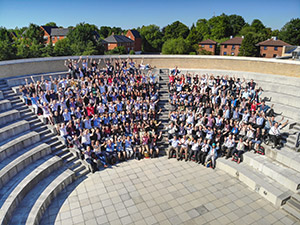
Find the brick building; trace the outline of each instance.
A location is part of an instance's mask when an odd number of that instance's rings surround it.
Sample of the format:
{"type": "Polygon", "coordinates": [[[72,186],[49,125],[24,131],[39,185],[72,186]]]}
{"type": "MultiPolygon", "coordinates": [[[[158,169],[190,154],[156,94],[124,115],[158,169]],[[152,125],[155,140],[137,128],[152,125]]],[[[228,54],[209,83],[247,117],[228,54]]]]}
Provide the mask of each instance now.
{"type": "Polygon", "coordinates": [[[220,44],[220,55],[224,55],[237,56],[243,40],[243,37],[236,37],[232,38],[232,36],[230,39],[220,44]]]}
{"type": "Polygon", "coordinates": [[[106,51],[111,50],[115,48],[120,46],[124,46],[127,52],[130,52],[130,50],[134,50],[135,44],[134,46],[135,42],[133,40],[123,35],[116,35],[112,34],[112,35],[108,37],[103,40],[103,44],[106,50],[106,51]]]}
{"type": "Polygon", "coordinates": [[[134,41],[134,50],[136,53],[140,53],[142,50],[142,38],[137,30],[128,30],[126,34],[126,38],[127,37],[134,41]]]}
{"type": "Polygon", "coordinates": [[[216,54],[216,50],[217,42],[214,41],[210,39],[206,39],[208,40],[201,41],[199,44],[200,51],[203,50],[205,50],[212,53],[212,55],[215,55],[216,54]]]}
{"type": "Polygon", "coordinates": [[[49,44],[51,39],[54,46],[56,42],[61,39],[64,39],[67,35],[69,31],[69,29],[67,28],[59,28],[55,26],[41,26],[41,28],[44,32],[44,39],[46,44],[49,44]]]}
{"type": "Polygon", "coordinates": [[[259,45],[260,52],[260,56],[262,57],[269,58],[273,58],[282,56],[283,52],[283,46],[291,46],[291,45],[283,41],[276,38],[277,37],[271,37],[273,38],[264,41],[257,44],[258,47],[259,45]]]}

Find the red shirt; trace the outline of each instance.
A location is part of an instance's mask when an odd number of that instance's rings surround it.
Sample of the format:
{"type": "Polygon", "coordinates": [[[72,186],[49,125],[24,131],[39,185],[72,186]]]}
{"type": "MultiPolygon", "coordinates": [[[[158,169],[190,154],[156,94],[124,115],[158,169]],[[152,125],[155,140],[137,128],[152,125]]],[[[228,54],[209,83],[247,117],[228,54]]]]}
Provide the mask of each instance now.
{"type": "Polygon", "coordinates": [[[94,107],[92,106],[93,107],[89,107],[85,108],[87,109],[87,115],[89,116],[94,115],[94,107]]]}

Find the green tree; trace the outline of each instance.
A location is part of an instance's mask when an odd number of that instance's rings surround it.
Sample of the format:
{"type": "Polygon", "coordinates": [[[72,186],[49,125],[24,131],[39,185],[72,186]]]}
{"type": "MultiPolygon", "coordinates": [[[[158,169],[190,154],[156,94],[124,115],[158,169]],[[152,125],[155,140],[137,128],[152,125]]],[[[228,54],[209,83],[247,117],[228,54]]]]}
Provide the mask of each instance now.
{"type": "Polygon", "coordinates": [[[189,42],[185,40],[181,37],[180,37],[176,39],[170,39],[165,42],[162,47],[162,53],[165,54],[187,54],[192,51],[193,51],[192,47],[189,42]]]}
{"type": "Polygon", "coordinates": [[[49,22],[44,25],[46,26],[53,26],[53,27],[57,26],[55,22],[49,22]]]}
{"type": "Polygon", "coordinates": [[[184,24],[179,21],[176,21],[171,24],[170,24],[163,28],[163,36],[164,34],[163,40],[165,41],[169,39],[176,39],[180,37],[184,38],[184,39],[188,36],[189,32],[189,28],[184,24]]]}
{"type": "Polygon", "coordinates": [[[215,40],[215,39],[219,39],[223,38],[228,37],[232,34],[232,30],[228,16],[224,14],[220,14],[222,15],[215,17],[211,17],[213,18],[209,19],[208,24],[210,28],[210,37],[215,40]]]}
{"type": "Polygon", "coordinates": [[[107,26],[101,26],[99,30],[99,34],[102,39],[104,39],[109,36],[109,35],[111,32],[111,28],[107,26]]]}
{"type": "Polygon", "coordinates": [[[203,37],[203,39],[208,39],[210,36],[210,29],[208,23],[209,22],[205,19],[199,19],[196,24],[196,28],[199,34],[201,34],[203,37]]]}
{"type": "Polygon", "coordinates": [[[295,18],[297,19],[292,19],[287,23],[284,25],[280,31],[279,36],[280,39],[292,45],[299,45],[300,43],[300,18],[295,18]]]}
{"type": "Polygon", "coordinates": [[[260,55],[259,54],[259,50],[257,46],[256,47],[257,41],[257,40],[254,33],[247,33],[242,42],[241,47],[239,51],[239,55],[242,56],[252,56],[252,57],[260,55]]]}
{"type": "Polygon", "coordinates": [[[186,40],[190,42],[191,45],[198,44],[199,42],[203,40],[203,37],[201,33],[199,32],[198,31],[194,24],[192,24],[192,26],[190,30],[189,34],[186,39],[186,40]]]}
{"type": "Polygon", "coordinates": [[[17,50],[13,39],[11,34],[6,28],[0,27],[0,60],[7,60],[16,58],[16,54],[17,50]]]}
{"type": "Polygon", "coordinates": [[[70,48],[70,42],[68,38],[63,38],[65,39],[59,39],[61,40],[57,41],[54,47],[54,55],[57,56],[63,56],[72,55],[72,52],[70,48]]]}
{"type": "Polygon", "coordinates": [[[111,50],[105,52],[105,55],[117,55],[126,54],[127,52],[126,53],[126,48],[123,46],[119,46],[111,50]]]}
{"type": "Polygon", "coordinates": [[[49,57],[54,55],[54,47],[52,41],[52,40],[51,38],[49,44],[45,46],[42,50],[42,57],[49,57]]]}
{"type": "Polygon", "coordinates": [[[264,24],[258,19],[254,19],[251,24],[251,28],[252,26],[255,30],[255,32],[263,32],[263,31],[265,28],[264,24]]]}
{"type": "Polygon", "coordinates": [[[28,41],[33,43],[34,42],[35,44],[39,44],[43,45],[44,43],[44,31],[38,25],[34,24],[31,23],[28,28],[24,31],[22,35],[24,39],[28,40],[28,41]]]}
{"type": "Polygon", "coordinates": [[[76,27],[69,32],[67,36],[70,42],[70,47],[73,55],[80,55],[84,53],[91,52],[95,54],[102,54],[97,50],[101,48],[98,45],[102,43],[98,41],[97,38],[96,34],[98,33],[98,30],[96,26],[85,23],[81,23],[77,25],[76,26],[76,27]],[[88,47],[88,51],[86,50],[88,47]]]}
{"type": "Polygon", "coordinates": [[[229,20],[229,21],[231,28],[232,32],[231,35],[236,36],[246,24],[246,23],[243,17],[238,15],[233,14],[228,16],[229,20]]]}
{"type": "Polygon", "coordinates": [[[162,39],[163,35],[159,27],[155,25],[150,25],[146,26],[143,26],[138,30],[142,38],[142,51],[145,52],[159,52],[161,51],[162,43],[163,43],[162,39]]]}

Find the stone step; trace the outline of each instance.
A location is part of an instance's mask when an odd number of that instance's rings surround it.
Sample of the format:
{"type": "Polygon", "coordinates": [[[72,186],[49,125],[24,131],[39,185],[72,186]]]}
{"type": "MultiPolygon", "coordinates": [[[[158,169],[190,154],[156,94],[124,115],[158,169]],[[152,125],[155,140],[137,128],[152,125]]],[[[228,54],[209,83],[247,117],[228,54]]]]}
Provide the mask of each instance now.
{"type": "Polygon", "coordinates": [[[238,164],[229,160],[224,159],[226,158],[218,158],[216,163],[216,167],[224,171],[234,177],[237,178],[248,186],[252,190],[258,193],[273,204],[278,207],[285,204],[290,197],[293,193],[293,192],[278,183],[269,177],[255,169],[251,167],[245,163],[238,164]]]}
{"type": "Polygon", "coordinates": [[[21,135],[11,140],[0,146],[0,162],[4,160],[6,158],[23,149],[36,143],[40,141],[40,136],[37,132],[31,131],[33,132],[28,132],[21,135]]]}
{"type": "Polygon", "coordinates": [[[282,208],[282,209],[294,217],[298,220],[300,220],[300,211],[298,210],[294,207],[293,206],[290,202],[292,200],[287,201],[287,204],[283,205],[282,208]]]}
{"type": "Polygon", "coordinates": [[[51,153],[51,149],[49,145],[48,145],[44,143],[37,145],[24,153],[18,157],[17,157],[12,161],[0,170],[0,187],[1,188],[14,176],[22,170],[28,165],[33,162],[51,153]]]}
{"type": "Polygon", "coordinates": [[[0,100],[4,99],[3,93],[0,89],[0,100]]]}
{"type": "Polygon", "coordinates": [[[13,121],[19,120],[20,118],[20,112],[18,110],[12,109],[14,110],[10,110],[0,113],[0,126],[2,126],[13,121]]]}
{"type": "Polygon", "coordinates": [[[6,199],[1,208],[0,219],[0,224],[8,224],[11,218],[14,214],[14,211],[29,191],[33,189],[36,185],[40,183],[40,181],[46,177],[51,173],[57,169],[62,165],[62,161],[59,157],[55,156],[54,156],[35,169],[19,183],[9,195],[6,199]]]}
{"type": "Polygon", "coordinates": [[[298,97],[300,97],[299,86],[295,85],[289,85],[282,83],[279,84],[274,82],[268,82],[260,80],[255,80],[259,87],[262,87],[265,92],[269,92],[270,91],[275,93],[290,95],[298,97]]]}
{"type": "Polygon", "coordinates": [[[8,100],[0,100],[0,112],[10,110],[12,107],[11,102],[8,100]]]}
{"type": "MultiPolygon", "coordinates": [[[[271,103],[276,102],[274,103],[279,103],[285,105],[286,105],[300,109],[300,99],[299,101],[300,96],[297,96],[288,94],[280,93],[272,91],[264,91],[261,96],[261,98],[266,97],[270,98],[271,96],[271,103]]],[[[298,92],[300,92],[299,89],[298,92]]]]}
{"type": "Polygon", "coordinates": [[[42,194],[53,181],[66,170],[64,166],[61,167],[63,168],[58,168],[42,179],[38,182],[38,184],[31,189],[22,200],[15,209],[13,213],[12,217],[10,221],[10,224],[25,224],[29,214],[34,205],[38,201],[39,197],[41,197],[42,194]]]}
{"type": "Polygon", "coordinates": [[[0,128],[0,146],[2,142],[10,138],[14,137],[14,136],[24,132],[30,129],[30,127],[28,122],[24,120],[21,120],[16,122],[10,123],[10,124],[0,128]]]}
{"type": "Polygon", "coordinates": [[[28,215],[28,217],[25,224],[28,225],[32,225],[39,224],[40,219],[42,218],[43,214],[56,196],[71,183],[73,182],[75,178],[75,174],[74,172],[70,170],[66,170],[60,175],[49,185],[47,187],[39,196],[39,197],[31,209],[28,215]]]}
{"type": "Polygon", "coordinates": [[[265,149],[265,155],[270,158],[284,165],[285,166],[297,171],[300,172],[300,154],[284,146],[284,147],[279,150],[275,149],[273,149],[269,146],[263,145],[265,149]]]}
{"type": "Polygon", "coordinates": [[[271,178],[285,187],[295,192],[296,191],[300,188],[300,174],[299,172],[289,168],[273,160],[264,155],[264,156],[252,153],[253,152],[247,152],[243,154],[243,162],[247,164],[253,168],[261,172],[267,176],[271,178]]]}
{"type": "Polygon", "coordinates": [[[272,99],[273,104],[274,102],[274,107],[273,107],[275,112],[278,113],[282,113],[282,115],[287,117],[291,118],[296,121],[300,121],[300,112],[299,108],[294,107],[279,103],[272,99]]]}

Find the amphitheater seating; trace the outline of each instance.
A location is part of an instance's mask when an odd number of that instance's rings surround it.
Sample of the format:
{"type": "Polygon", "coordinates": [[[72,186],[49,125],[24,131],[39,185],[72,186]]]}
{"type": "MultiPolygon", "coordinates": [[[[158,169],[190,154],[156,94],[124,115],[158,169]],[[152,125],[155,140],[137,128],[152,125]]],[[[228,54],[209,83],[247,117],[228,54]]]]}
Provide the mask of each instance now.
{"type": "MultiPolygon", "coordinates": [[[[87,164],[76,158],[76,152],[72,148],[69,152],[62,143],[59,137],[54,135],[54,130],[49,130],[49,126],[45,125],[42,118],[35,116],[29,108],[22,103],[18,91],[18,85],[26,83],[22,77],[0,81],[0,171],[0,204],[1,208],[0,219],[2,225],[10,222],[14,224],[37,224],[53,198],[70,183],[88,173],[87,164]],[[14,113],[6,113],[8,110],[14,113]]],[[[299,89],[300,85],[299,80],[292,78],[274,80],[274,76],[245,73],[217,71],[212,71],[208,73],[219,74],[234,74],[248,79],[252,78],[265,90],[263,97],[272,97],[270,104],[274,103],[275,112],[281,113],[292,121],[293,126],[283,129],[288,133],[285,147],[279,151],[266,146],[265,156],[255,155],[251,152],[245,153],[243,163],[237,164],[223,158],[217,159],[217,168],[222,170],[237,178],[278,207],[282,206],[287,211],[300,219],[300,209],[294,206],[300,203],[300,196],[297,192],[300,184],[300,155],[295,150],[294,146],[296,138],[292,134],[300,131],[300,113],[299,89]]],[[[161,95],[159,105],[162,109],[162,127],[168,123],[168,114],[169,108],[167,86],[169,70],[164,68],[160,73],[162,83],[160,91],[161,95]]],[[[204,70],[187,70],[196,73],[209,72],[204,70]]],[[[36,75],[35,80],[39,79],[40,75],[36,75]]],[[[56,76],[62,73],[51,75],[56,76]]]]}
{"type": "MultiPolygon", "coordinates": [[[[256,155],[252,152],[245,153],[243,163],[239,164],[223,158],[217,158],[216,167],[237,178],[253,190],[277,206],[282,208],[295,217],[300,219],[300,196],[298,193],[300,186],[300,155],[295,147],[296,138],[296,134],[300,132],[300,83],[299,78],[278,76],[263,74],[248,73],[232,71],[196,70],[181,70],[182,73],[190,72],[201,75],[203,74],[226,75],[244,78],[248,81],[252,78],[264,91],[261,98],[267,97],[272,99],[266,102],[269,105],[274,104],[274,109],[276,113],[283,114],[278,116],[277,121],[283,116],[289,120],[289,125],[282,130],[286,139],[286,142],[281,150],[273,149],[269,146],[264,145],[265,149],[265,155],[256,155]]],[[[167,80],[167,76],[163,79],[167,80]]]]}
{"type": "Polygon", "coordinates": [[[70,183],[77,179],[86,175],[89,171],[63,144],[33,112],[27,107],[7,84],[5,80],[0,80],[0,87],[5,99],[0,101],[0,195],[0,203],[1,209],[0,218],[1,224],[25,224],[27,219],[28,224],[37,224],[46,207],[50,204],[52,199],[64,188],[70,183]]]}

